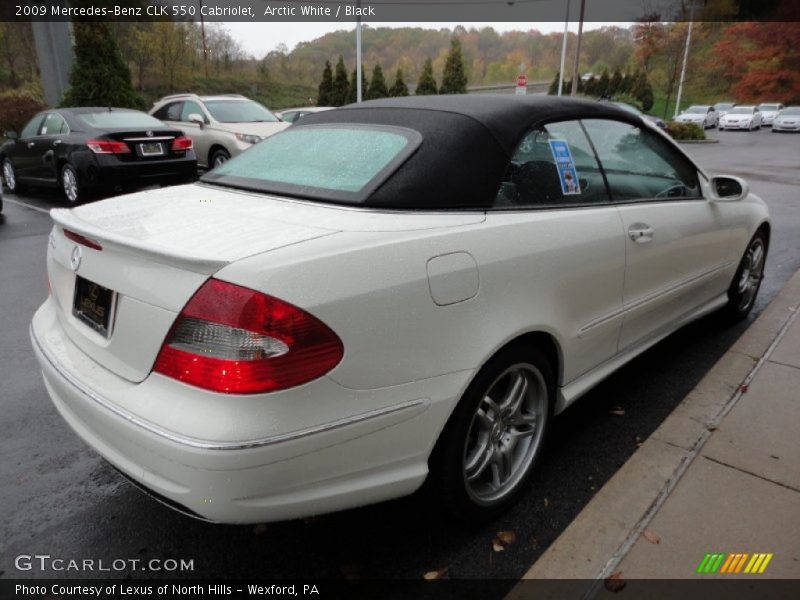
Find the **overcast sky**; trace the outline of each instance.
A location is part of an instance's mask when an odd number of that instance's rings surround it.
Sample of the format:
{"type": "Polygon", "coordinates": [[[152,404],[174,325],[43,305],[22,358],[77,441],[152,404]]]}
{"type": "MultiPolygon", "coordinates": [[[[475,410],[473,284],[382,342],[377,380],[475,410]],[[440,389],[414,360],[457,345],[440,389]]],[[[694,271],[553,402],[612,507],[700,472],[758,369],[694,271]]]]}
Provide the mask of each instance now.
{"type": "MultiPolygon", "coordinates": [[[[343,23],[294,23],[290,22],[274,23],[228,22],[223,24],[248,52],[259,59],[283,42],[291,50],[300,42],[313,40],[330,32],[348,28],[343,23]]],[[[533,29],[546,33],[563,31],[564,24],[551,22],[531,23],[462,23],[467,29],[489,26],[500,32],[516,30],[527,31],[533,29]]],[[[369,27],[420,27],[432,29],[453,28],[460,24],[456,22],[444,23],[370,23],[369,27]]],[[[608,25],[627,26],[631,23],[605,23],[591,22],[584,25],[584,31],[595,29],[608,25]]],[[[577,32],[578,22],[570,24],[570,31],[577,32]]]]}

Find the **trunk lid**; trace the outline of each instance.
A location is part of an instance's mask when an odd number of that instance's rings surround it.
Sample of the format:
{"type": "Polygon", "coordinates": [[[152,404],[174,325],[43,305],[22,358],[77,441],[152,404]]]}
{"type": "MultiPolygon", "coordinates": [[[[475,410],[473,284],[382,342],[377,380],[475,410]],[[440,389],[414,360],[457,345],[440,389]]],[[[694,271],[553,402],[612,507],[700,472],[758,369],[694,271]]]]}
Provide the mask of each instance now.
{"type": "Polygon", "coordinates": [[[70,209],[55,209],[50,212],[55,224],[48,247],[48,276],[60,321],[71,341],[105,368],[130,381],[137,382],[147,377],[176,316],[208,277],[237,260],[344,231],[399,231],[454,227],[484,221],[483,213],[393,213],[310,203],[198,184],[147,191],[118,197],[70,209]],[[111,290],[106,330],[93,329],[80,314],[75,314],[76,302],[102,302],[110,295],[101,288],[111,290]],[[80,235],[102,247],[98,250],[80,242],[80,235]],[[88,281],[77,286],[78,278],[88,281]],[[101,286],[99,291],[90,284],[101,286]]]}

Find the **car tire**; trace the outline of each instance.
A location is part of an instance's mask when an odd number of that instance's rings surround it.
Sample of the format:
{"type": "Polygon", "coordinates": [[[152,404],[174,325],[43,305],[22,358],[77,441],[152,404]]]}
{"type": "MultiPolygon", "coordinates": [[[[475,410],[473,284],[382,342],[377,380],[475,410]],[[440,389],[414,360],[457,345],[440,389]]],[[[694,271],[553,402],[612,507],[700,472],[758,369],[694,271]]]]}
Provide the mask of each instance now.
{"type": "Polygon", "coordinates": [[[11,160],[8,157],[3,160],[2,166],[3,184],[6,190],[10,193],[18,194],[23,192],[25,189],[24,185],[19,182],[17,178],[16,171],[11,160]]]}
{"type": "Polygon", "coordinates": [[[734,323],[745,319],[751,311],[757,297],[763,277],[765,264],[768,252],[768,241],[764,230],[758,230],[750,241],[738,267],[728,291],[728,302],[721,311],[726,321],[734,323]]]}
{"type": "Polygon", "coordinates": [[[494,518],[518,499],[540,456],[549,426],[555,394],[555,379],[552,365],[544,353],[529,345],[515,344],[499,352],[482,368],[467,389],[447,423],[430,459],[431,484],[448,513],[457,518],[473,521],[494,518]]]}
{"type": "Polygon", "coordinates": [[[209,167],[210,169],[214,169],[230,159],[230,153],[226,150],[221,148],[214,151],[211,156],[209,167]]]}
{"type": "Polygon", "coordinates": [[[68,163],[62,166],[60,173],[60,180],[62,193],[67,201],[72,204],[76,204],[83,199],[84,194],[79,184],[77,173],[72,165],[68,163]]]}

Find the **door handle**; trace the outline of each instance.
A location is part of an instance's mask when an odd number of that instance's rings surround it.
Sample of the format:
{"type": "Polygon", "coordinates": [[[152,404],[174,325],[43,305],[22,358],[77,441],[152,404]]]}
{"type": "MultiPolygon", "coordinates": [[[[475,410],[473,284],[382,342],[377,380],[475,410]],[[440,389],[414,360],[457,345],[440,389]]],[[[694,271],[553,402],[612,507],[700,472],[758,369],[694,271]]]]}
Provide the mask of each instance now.
{"type": "Polygon", "coordinates": [[[637,223],[630,226],[628,230],[628,234],[631,240],[638,243],[646,243],[652,241],[655,232],[654,228],[648,225],[640,223],[637,223]]]}
{"type": "Polygon", "coordinates": [[[28,141],[27,146],[29,149],[34,147],[35,146],[35,142],[29,142],[28,141]]]}
{"type": "Polygon", "coordinates": [[[59,139],[55,140],[54,140],[52,144],[54,146],[56,146],[62,143],[62,140],[57,140],[59,139]]]}

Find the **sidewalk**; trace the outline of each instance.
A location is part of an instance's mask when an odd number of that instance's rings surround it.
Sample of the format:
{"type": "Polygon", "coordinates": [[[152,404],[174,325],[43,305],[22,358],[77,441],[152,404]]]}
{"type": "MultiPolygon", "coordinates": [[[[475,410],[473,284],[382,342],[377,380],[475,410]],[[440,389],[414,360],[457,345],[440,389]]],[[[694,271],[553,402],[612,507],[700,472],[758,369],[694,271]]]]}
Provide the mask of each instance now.
{"type": "MultiPolygon", "coordinates": [[[[800,274],[799,270],[765,311],[597,495],[527,573],[524,579],[561,579],[584,580],[586,591],[602,589],[604,580],[723,578],[800,578],[800,274]],[[769,560],[752,555],[772,554],[769,560]],[[764,564],[763,573],[744,573],[759,569],[764,564]]],[[[509,600],[526,598],[523,584],[510,593],[509,600]]],[[[614,581],[608,581],[605,589],[614,589],[614,581]]]]}

